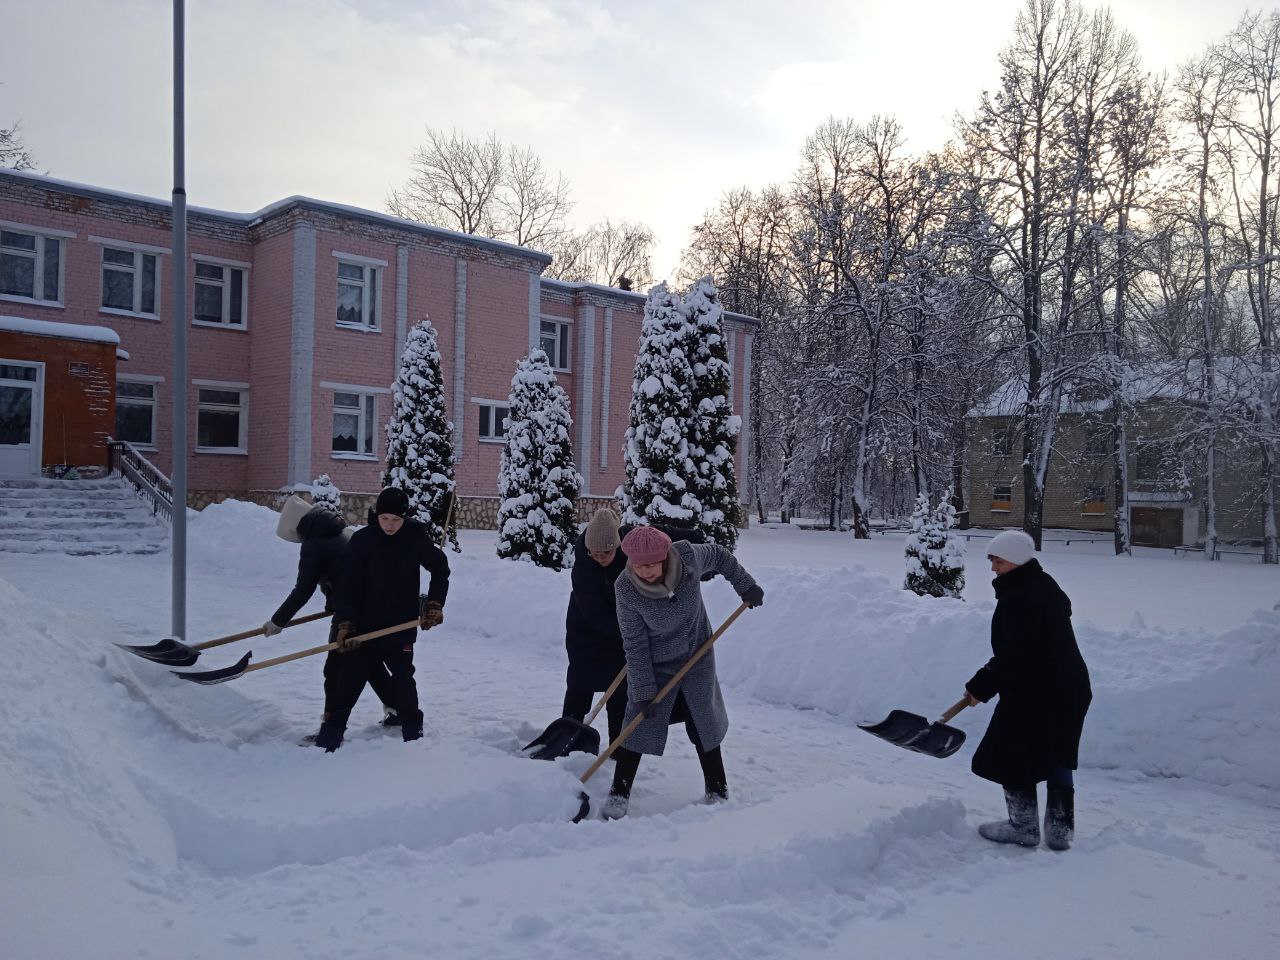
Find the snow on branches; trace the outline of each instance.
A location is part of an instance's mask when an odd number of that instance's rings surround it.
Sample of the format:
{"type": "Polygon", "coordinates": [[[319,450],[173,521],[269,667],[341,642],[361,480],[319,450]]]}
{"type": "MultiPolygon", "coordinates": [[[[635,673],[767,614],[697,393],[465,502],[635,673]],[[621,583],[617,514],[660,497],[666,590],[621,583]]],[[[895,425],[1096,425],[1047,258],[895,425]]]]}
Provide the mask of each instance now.
{"type": "Polygon", "coordinates": [[[455,550],[459,550],[456,529],[456,513],[450,518],[450,499],[455,487],[454,474],[453,426],[447,417],[436,333],[428,318],[424,318],[409,331],[393,391],[393,413],[387,425],[387,465],[382,477],[382,485],[402,488],[407,493],[412,514],[424,524],[435,542],[440,543],[443,524],[449,522],[449,538],[455,550]]]}
{"type": "Polygon", "coordinates": [[[323,506],[336,513],[342,514],[341,499],[341,493],[328,474],[321,474],[313,482],[310,489],[313,506],[323,506]]]}
{"type": "Polygon", "coordinates": [[[947,489],[936,508],[930,509],[928,494],[920,493],[911,518],[911,531],[906,540],[906,575],[904,587],[922,596],[961,598],[965,583],[964,568],[964,550],[959,538],[952,531],[956,521],[955,511],[950,502],[951,490],[947,489]]]}
{"type": "Polygon", "coordinates": [[[571,421],[568,396],[557,381],[544,351],[536,349],[519,362],[511,383],[506,441],[498,481],[501,503],[498,516],[499,540],[497,550],[499,558],[523,560],[558,571],[571,563],[573,544],[577,534],[576,501],[583,481],[575,467],[571,446],[571,421]]]}

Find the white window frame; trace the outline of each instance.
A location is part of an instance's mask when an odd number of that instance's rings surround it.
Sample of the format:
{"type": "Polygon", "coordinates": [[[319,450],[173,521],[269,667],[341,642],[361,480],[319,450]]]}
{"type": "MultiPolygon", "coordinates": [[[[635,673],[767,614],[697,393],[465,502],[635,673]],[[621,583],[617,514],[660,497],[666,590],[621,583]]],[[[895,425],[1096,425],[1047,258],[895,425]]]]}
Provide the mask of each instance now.
{"type": "MultiPolygon", "coordinates": [[[[158,449],[156,444],[157,412],[159,397],[158,385],[164,381],[163,377],[151,375],[129,374],[125,375],[117,375],[117,388],[120,383],[148,384],[152,386],[152,396],[150,400],[138,398],[127,398],[123,401],[125,405],[150,407],[151,413],[151,435],[152,439],[150,443],[138,443],[130,441],[135,448],[144,451],[154,451],[158,449]]],[[[121,399],[117,392],[116,401],[117,409],[121,403],[121,399]]]]}
{"type": "Polygon", "coordinates": [[[100,237],[90,236],[89,240],[101,246],[99,278],[99,312],[106,314],[127,316],[155,320],[160,320],[162,297],[163,256],[172,252],[167,248],[100,237]],[[108,264],[105,259],[106,250],[131,253],[133,257],[132,271],[134,276],[133,293],[133,310],[103,305],[105,271],[109,268],[122,272],[130,269],[123,264],[108,264]],[[141,279],[143,255],[155,256],[154,296],[155,302],[155,312],[146,312],[141,309],[142,287],[141,279]]]}
{"type": "Polygon", "coordinates": [[[196,389],[196,407],[197,413],[195,453],[221,455],[248,455],[249,384],[245,383],[194,379],[190,382],[196,389]],[[217,412],[226,412],[233,409],[239,412],[237,447],[199,447],[199,412],[205,409],[217,412]],[[207,402],[200,399],[199,388],[201,388],[239,393],[239,404],[235,405],[207,402]]]}
{"type": "Polygon", "coordinates": [[[334,251],[333,256],[339,264],[335,268],[335,320],[337,328],[378,334],[381,330],[382,299],[385,282],[384,271],[388,264],[382,260],[334,251]],[[362,290],[361,316],[366,319],[357,323],[345,322],[337,318],[339,298],[336,291],[343,285],[358,287],[362,290]],[[338,275],[340,266],[344,265],[358,267],[364,272],[360,281],[338,275]],[[370,296],[370,275],[375,276],[374,293],[370,296]]]}
{"type": "Polygon", "coordinates": [[[385,388],[378,388],[338,384],[324,383],[321,385],[333,390],[332,409],[334,419],[341,409],[346,414],[354,413],[357,417],[357,448],[361,445],[366,434],[366,428],[370,426],[369,420],[372,419],[372,428],[369,432],[372,448],[367,451],[339,451],[332,448],[333,432],[331,428],[331,444],[330,455],[331,459],[376,462],[380,459],[378,451],[378,394],[390,392],[385,388]],[[338,393],[351,394],[359,398],[357,407],[338,407],[338,393]]]}
{"type": "Polygon", "coordinates": [[[486,434],[481,431],[479,420],[477,418],[477,433],[480,443],[506,444],[506,434],[498,435],[494,433],[498,422],[496,414],[498,409],[506,411],[503,419],[508,419],[510,415],[510,401],[502,401],[473,397],[471,402],[479,408],[489,408],[490,433],[486,434]]]}
{"type": "Polygon", "coordinates": [[[35,252],[8,247],[8,255],[27,256],[34,253],[33,292],[43,294],[44,282],[45,240],[55,240],[59,245],[58,260],[57,297],[53,301],[40,296],[26,297],[14,294],[0,294],[0,301],[32,304],[56,308],[65,308],[65,278],[67,247],[65,240],[77,236],[74,232],[37,227],[15,222],[0,220],[0,231],[33,235],[37,240],[35,252]]]}
{"type": "Polygon", "coordinates": [[[249,272],[252,264],[202,255],[193,255],[193,263],[199,265],[222,267],[222,278],[218,280],[198,277],[193,267],[192,325],[213,328],[245,331],[248,326],[249,300],[249,272]],[[201,284],[220,287],[222,291],[222,322],[214,322],[197,319],[195,314],[196,306],[196,288],[201,284]],[[240,322],[232,323],[230,317],[232,270],[239,270],[241,274],[241,313],[240,322]]]}
{"type": "Polygon", "coordinates": [[[553,371],[566,373],[570,371],[570,365],[572,357],[572,322],[565,318],[545,315],[540,317],[539,334],[539,347],[541,348],[543,338],[548,334],[544,327],[553,326],[557,346],[555,355],[547,354],[553,371]]]}

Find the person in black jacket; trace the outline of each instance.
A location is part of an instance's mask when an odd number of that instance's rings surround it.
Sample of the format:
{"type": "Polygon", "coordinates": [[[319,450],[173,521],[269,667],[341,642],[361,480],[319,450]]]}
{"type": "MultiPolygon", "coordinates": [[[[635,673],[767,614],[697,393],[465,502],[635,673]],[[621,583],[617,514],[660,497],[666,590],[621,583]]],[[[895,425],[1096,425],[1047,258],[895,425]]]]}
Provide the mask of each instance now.
{"type": "MultiPolygon", "coordinates": [[[[333,596],[344,552],[353,531],[338,514],[323,506],[313,506],[298,496],[292,496],[283,506],[276,534],[286,541],[300,544],[298,571],[295,586],[277,610],[263,625],[263,635],[268,638],[279,634],[311,598],[318,586],[324,598],[326,611],[333,611],[333,596]]],[[[384,706],[384,726],[397,726],[400,722],[395,710],[390,673],[380,664],[370,671],[369,684],[384,706]]],[[[330,642],[335,633],[331,625],[330,642]]]]}
{"type": "MultiPolygon", "coordinates": [[[[566,646],[568,665],[562,715],[582,721],[590,710],[595,693],[606,690],[626,663],[616,612],[614,585],[626,566],[626,558],[620,549],[621,540],[633,527],[621,526],[619,516],[607,507],[595,512],[575,543],[571,578],[572,588],[566,616],[566,646]]],[[[627,701],[627,684],[625,678],[606,704],[607,720],[610,742],[621,732],[627,701]]],[[[706,542],[701,531],[674,527],[659,527],[674,541],[706,542]]]]}
{"type": "Polygon", "coordinates": [[[993,538],[987,553],[996,576],[993,584],[997,599],[991,630],[992,659],[966,683],[966,698],[971,706],[1000,696],[987,730],[972,759],[973,773],[1003,785],[1009,819],[979,825],[980,835],[995,842],[1034,846],[1041,842],[1036,785],[1047,780],[1047,799],[1044,826],[1046,845],[1055,851],[1069,848],[1074,832],[1074,771],[1078,765],[1078,747],[1091,696],[1090,678],[1071,626],[1071,601],[1035,558],[1034,540],[1022,531],[1005,531],[993,538]]]}
{"type": "Polygon", "coordinates": [[[413,653],[416,631],[412,628],[356,645],[347,643],[351,637],[415,619],[423,630],[442,624],[450,568],[445,555],[416,520],[406,518],[409,508],[407,494],[390,486],[380,493],[374,506],[378,521],[354,533],[348,545],[336,596],[336,650],[331,653],[325,667],[325,717],[316,743],[331,752],[341,745],[348,718],[373,669],[381,663],[389,671],[404,742],[421,738],[424,724],[414,677],[413,653]],[[420,571],[423,567],[431,574],[425,604],[419,598],[420,571]]]}

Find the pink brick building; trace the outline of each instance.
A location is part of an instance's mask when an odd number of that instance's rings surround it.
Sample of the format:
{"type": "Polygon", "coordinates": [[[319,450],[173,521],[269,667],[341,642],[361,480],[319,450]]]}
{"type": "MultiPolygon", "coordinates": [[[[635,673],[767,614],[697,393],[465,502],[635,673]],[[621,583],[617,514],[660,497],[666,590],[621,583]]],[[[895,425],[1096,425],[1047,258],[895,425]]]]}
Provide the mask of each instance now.
{"type": "MultiPolygon", "coordinates": [[[[282,493],[326,473],[350,496],[353,514],[378,487],[397,360],[410,325],[427,315],[437,329],[459,461],[456,468],[465,522],[483,525],[495,514],[502,414],[516,362],[534,346],[546,347],[573,405],[575,455],[587,500],[611,497],[623,480],[621,449],[645,297],[640,293],[542,278],[551,258],[542,252],[406,221],[380,213],[294,196],[247,215],[191,207],[188,218],[189,484],[193,506],[232,496],[274,504],[282,493]]],[[[172,276],[169,203],[12,171],[0,171],[0,315],[109,328],[118,333],[123,356],[116,372],[116,431],[166,473],[171,467],[172,276]]],[[[749,404],[749,376],[755,319],[730,313],[726,322],[738,414],[749,404]]],[[[737,457],[742,497],[748,498],[745,426],[737,457]]]]}

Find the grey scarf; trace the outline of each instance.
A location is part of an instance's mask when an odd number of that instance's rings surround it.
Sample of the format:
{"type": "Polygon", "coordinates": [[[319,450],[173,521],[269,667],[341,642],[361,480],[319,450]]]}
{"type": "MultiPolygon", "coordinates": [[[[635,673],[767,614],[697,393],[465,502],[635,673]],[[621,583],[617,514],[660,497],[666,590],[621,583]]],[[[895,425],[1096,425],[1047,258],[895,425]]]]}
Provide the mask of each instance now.
{"type": "Polygon", "coordinates": [[[675,549],[670,549],[665,562],[665,571],[662,580],[656,583],[648,583],[637,576],[631,564],[626,565],[625,572],[630,581],[644,598],[666,600],[674,595],[674,590],[681,577],[683,565],[680,555],[675,549]]]}

